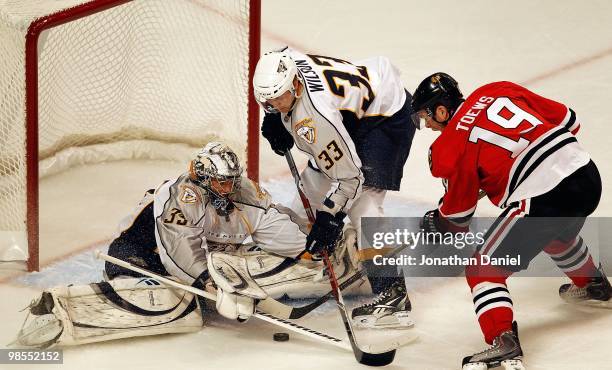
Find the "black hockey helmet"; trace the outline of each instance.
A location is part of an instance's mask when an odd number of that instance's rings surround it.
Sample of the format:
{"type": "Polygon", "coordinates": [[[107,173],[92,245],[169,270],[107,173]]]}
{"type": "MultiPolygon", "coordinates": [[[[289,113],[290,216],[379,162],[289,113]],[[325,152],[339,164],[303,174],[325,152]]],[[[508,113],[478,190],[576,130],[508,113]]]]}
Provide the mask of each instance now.
{"type": "MultiPolygon", "coordinates": [[[[427,77],[420,83],[412,97],[412,107],[415,113],[421,110],[426,110],[429,117],[434,117],[433,113],[438,106],[442,105],[446,107],[452,117],[459,105],[464,101],[463,96],[459,88],[456,80],[448,74],[441,72],[437,72],[427,77]]],[[[420,129],[420,124],[416,120],[415,125],[420,129]]],[[[415,115],[415,119],[418,119],[418,115],[415,115]]],[[[439,123],[445,124],[448,122],[440,122],[439,123]]]]}

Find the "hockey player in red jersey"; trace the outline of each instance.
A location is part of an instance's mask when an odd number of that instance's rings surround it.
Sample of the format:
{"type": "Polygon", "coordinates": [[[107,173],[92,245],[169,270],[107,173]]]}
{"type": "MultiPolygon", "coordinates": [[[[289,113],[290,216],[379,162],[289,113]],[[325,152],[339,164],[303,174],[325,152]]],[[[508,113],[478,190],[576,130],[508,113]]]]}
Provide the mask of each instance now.
{"type": "Polygon", "coordinates": [[[597,168],[586,151],[580,146],[575,136],[581,126],[575,112],[565,105],[538,95],[519,85],[509,82],[495,82],[482,86],[464,99],[456,81],[446,73],[435,73],[421,82],[413,97],[413,121],[419,128],[423,126],[442,132],[430,147],[429,159],[432,175],[444,179],[446,191],[437,209],[427,212],[422,221],[423,230],[431,232],[457,232],[466,231],[481,193],[504,211],[485,234],[485,242],[476,250],[477,257],[521,257],[521,265],[500,267],[479,265],[466,267],[466,278],[472,292],[476,314],[485,339],[493,347],[463,359],[463,370],[481,370],[497,366],[513,369],[523,369],[521,361],[522,354],[516,325],[513,321],[513,305],[506,283],[507,277],[528,267],[530,261],[543,250],[573,282],[561,286],[559,294],[565,301],[608,305],[612,291],[609,282],[602,269],[596,267],[586,245],[579,234],[587,216],[597,208],[601,194],[601,181],[597,168]]]}

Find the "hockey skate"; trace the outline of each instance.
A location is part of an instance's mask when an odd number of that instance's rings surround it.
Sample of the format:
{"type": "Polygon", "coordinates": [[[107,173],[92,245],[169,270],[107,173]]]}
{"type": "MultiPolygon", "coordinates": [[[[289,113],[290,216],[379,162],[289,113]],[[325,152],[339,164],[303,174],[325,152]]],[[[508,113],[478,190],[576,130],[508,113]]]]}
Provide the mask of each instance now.
{"type": "Polygon", "coordinates": [[[366,329],[373,328],[383,328],[406,329],[415,325],[410,315],[411,309],[411,304],[403,281],[394,282],[394,283],[370,303],[363,305],[352,310],[352,319],[356,328],[366,329]]]}
{"type": "Polygon", "coordinates": [[[600,266],[598,270],[599,276],[593,277],[587,285],[581,288],[573,284],[564,284],[559,289],[559,294],[562,299],[568,303],[592,306],[606,308],[612,308],[612,300],[610,299],[612,295],[612,288],[608,279],[600,266]]]}
{"type": "Polygon", "coordinates": [[[521,359],[523,354],[518,337],[518,329],[517,331],[516,321],[513,325],[513,330],[504,332],[493,340],[493,345],[486,350],[464,358],[462,364],[462,370],[486,370],[490,368],[501,367],[505,370],[525,370],[521,359]]]}

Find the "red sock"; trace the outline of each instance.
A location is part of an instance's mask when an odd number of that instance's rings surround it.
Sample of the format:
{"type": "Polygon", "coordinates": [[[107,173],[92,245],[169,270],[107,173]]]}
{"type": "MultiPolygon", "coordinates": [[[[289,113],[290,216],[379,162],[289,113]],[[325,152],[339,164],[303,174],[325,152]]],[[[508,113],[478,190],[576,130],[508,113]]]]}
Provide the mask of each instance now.
{"type": "Polygon", "coordinates": [[[483,334],[487,343],[492,344],[494,338],[498,336],[505,331],[512,330],[513,314],[513,307],[509,292],[506,285],[506,279],[510,272],[490,266],[476,266],[466,268],[466,278],[472,292],[475,311],[483,334]]]}
{"type": "Polygon", "coordinates": [[[587,285],[591,278],[596,275],[597,270],[592,257],[587,247],[580,236],[568,242],[557,240],[550,243],[544,250],[553,260],[562,271],[571,279],[573,283],[579,287],[583,287],[587,285]]]}

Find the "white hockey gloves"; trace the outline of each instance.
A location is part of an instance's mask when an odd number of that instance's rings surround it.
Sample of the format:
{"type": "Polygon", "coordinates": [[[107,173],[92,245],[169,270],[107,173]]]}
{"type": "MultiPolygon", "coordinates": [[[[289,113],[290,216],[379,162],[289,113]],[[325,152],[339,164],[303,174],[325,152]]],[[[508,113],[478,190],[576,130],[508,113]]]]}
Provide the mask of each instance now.
{"type": "Polygon", "coordinates": [[[236,319],[242,322],[248,320],[255,310],[256,300],[266,299],[267,294],[253,279],[248,272],[247,263],[244,257],[227,254],[220,252],[211,252],[207,256],[209,271],[211,277],[217,286],[217,295],[216,308],[219,314],[230,319],[236,319]]]}

